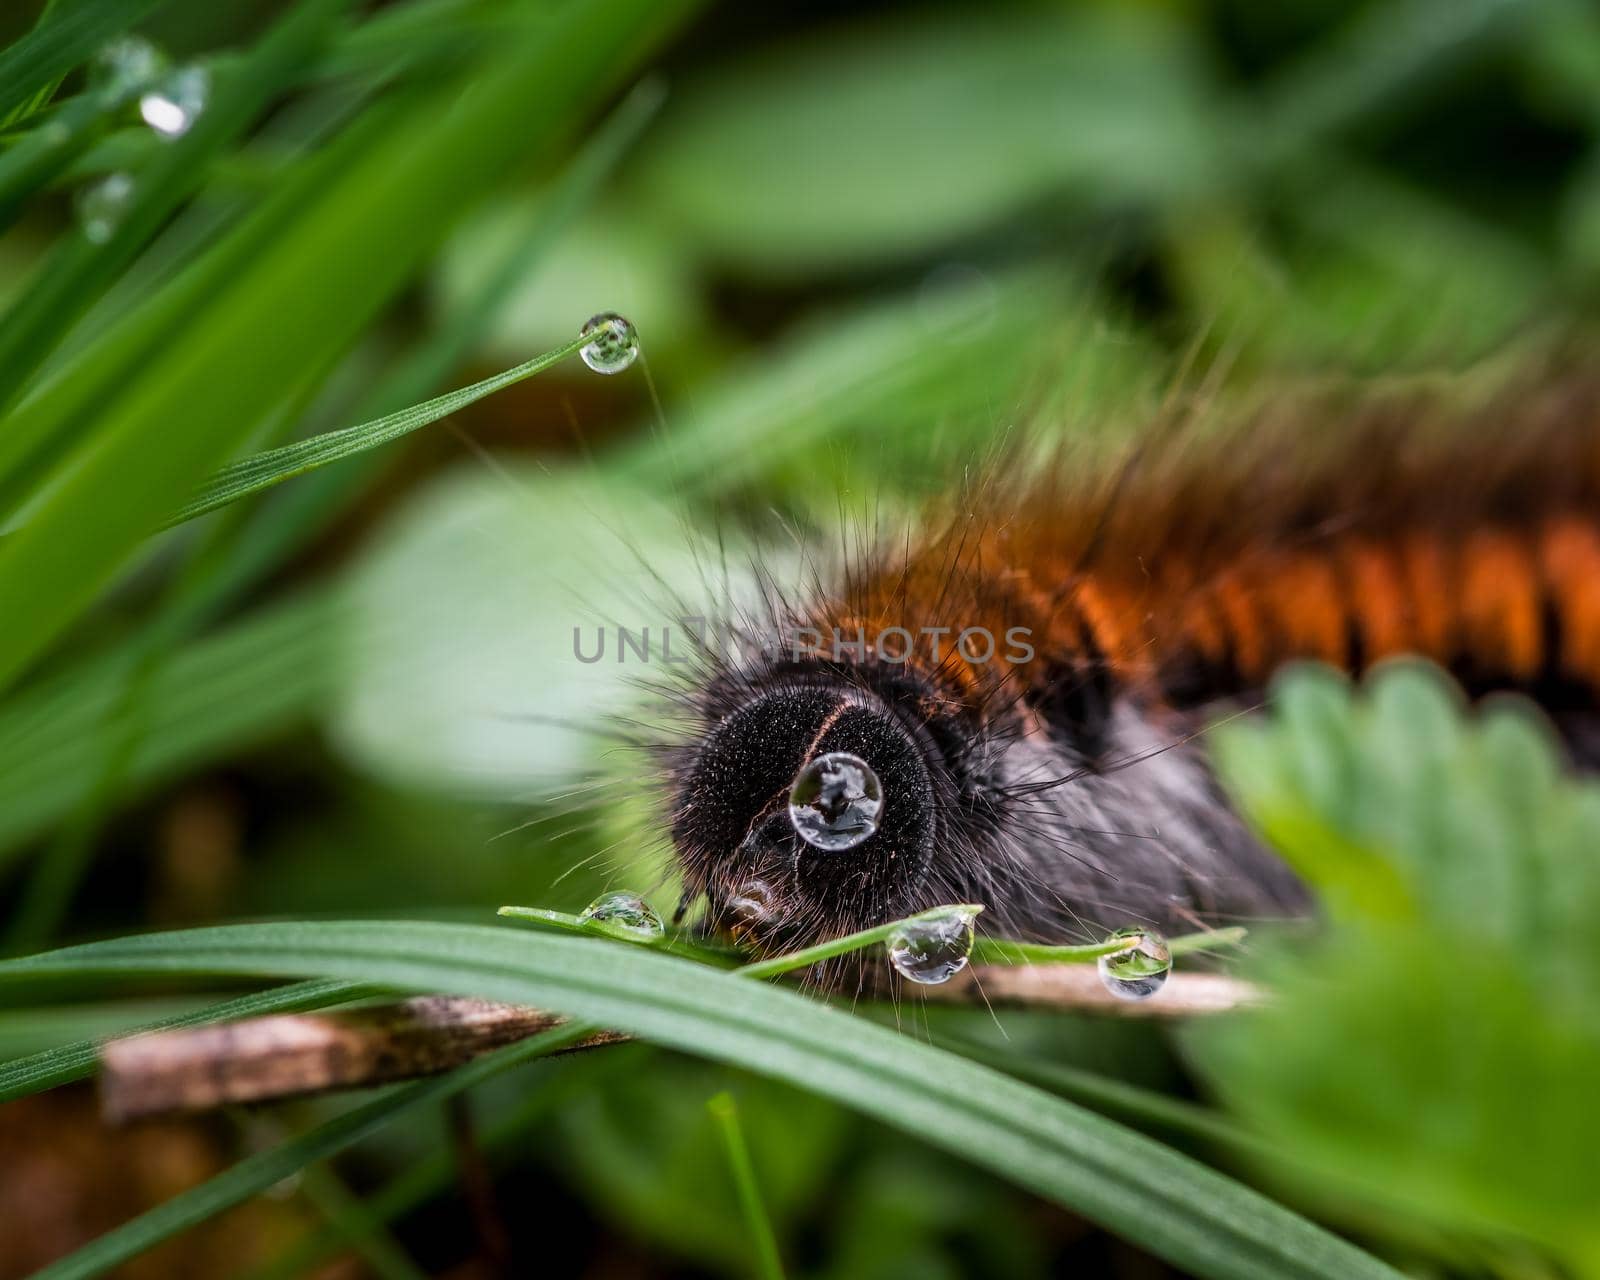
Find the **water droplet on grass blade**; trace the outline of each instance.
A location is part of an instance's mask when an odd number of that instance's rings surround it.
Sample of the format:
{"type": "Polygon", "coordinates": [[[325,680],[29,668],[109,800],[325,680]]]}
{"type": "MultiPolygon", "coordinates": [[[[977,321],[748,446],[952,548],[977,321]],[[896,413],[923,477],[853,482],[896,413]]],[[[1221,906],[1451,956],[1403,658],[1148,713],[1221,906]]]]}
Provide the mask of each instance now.
{"type": "Polygon", "coordinates": [[[104,176],[79,190],[74,201],[76,217],[86,237],[93,243],[102,244],[110,240],[120,224],[134,195],[135,183],[128,173],[116,172],[104,176]]]}
{"type": "Polygon", "coordinates": [[[206,106],[210,96],[211,78],[208,70],[200,66],[187,66],[177,70],[141,97],[139,103],[140,116],[152,130],[166,138],[177,138],[186,133],[206,106]]]}
{"type": "Polygon", "coordinates": [[[88,74],[90,85],[118,94],[128,93],[158,76],[167,64],[166,56],[151,41],[135,35],[125,35],[109,42],[100,49],[90,61],[88,74]]]}
{"type": "Polygon", "coordinates": [[[1111,994],[1121,999],[1133,1001],[1145,999],[1155,995],[1167,981],[1172,967],[1171,953],[1164,939],[1158,934],[1146,930],[1126,929],[1112,934],[1108,941],[1127,940],[1127,946],[1121,950],[1098,958],[1097,967],[1102,983],[1111,994]]]}
{"type": "Polygon", "coordinates": [[[581,920],[604,931],[624,934],[638,939],[651,940],[663,937],[665,932],[663,922],[655,910],[640,896],[630,892],[618,891],[604,894],[589,905],[580,915],[581,920]]]}
{"type": "Polygon", "coordinates": [[[928,914],[907,922],[888,937],[885,944],[891,964],[906,979],[924,985],[936,985],[947,981],[967,966],[974,941],[974,912],[959,908],[951,908],[946,911],[928,914]]]}
{"type": "Polygon", "coordinates": [[[862,843],[878,829],[883,803],[881,783],[872,768],[861,758],[847,752],[831,752],[816,757],[799,772],[792,787],[789,802],[790,819],[798,834],[810,845],[826,851],[841,851],[862,843]]]}
{"type": "Polygon", "coordinates": [[[636,331],[630,322],[616,312],[595,314],[583,327],[579,336],[592,338],[579,352],[584,362],[593,371],[607,375],[616,374],[630,367],[638,356],[639,348],[636,331]]]}

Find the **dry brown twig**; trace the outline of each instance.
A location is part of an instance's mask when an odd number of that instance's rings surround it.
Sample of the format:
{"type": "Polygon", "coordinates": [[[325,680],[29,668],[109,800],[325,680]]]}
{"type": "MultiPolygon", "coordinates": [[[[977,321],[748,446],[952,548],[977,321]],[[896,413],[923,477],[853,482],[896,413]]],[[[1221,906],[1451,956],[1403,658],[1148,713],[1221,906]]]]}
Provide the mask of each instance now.
{"type": "MultiPolygon", "coordinates": [[[[142,1034],[108,1042],[102,1050],[101,1097],[105,1117],[118,1123],[148,1116],[376,1085],[446,1071],[490,1050],[544,1031],[561,1020],[555,1015],[534,1009],[460,997],[424,996],[382,1006],[311,1014],[273,1015],[208,1026],[142,1034]]],[[[918,993],[939,1002],[1009,1004],[1123,1016],[1173,1018],[1213,1014],[1259,1002],[1262,994],[1252,985],[1217,973],[1176,973],[1156,998],[1133,1003],[1111,996],[1090,966],[980,966],[941,986],[923,988],[918,993]]],[[[572,1048],[584,1049],[627,1039],[618,1033],[600,1032],[572,1048]]]]}

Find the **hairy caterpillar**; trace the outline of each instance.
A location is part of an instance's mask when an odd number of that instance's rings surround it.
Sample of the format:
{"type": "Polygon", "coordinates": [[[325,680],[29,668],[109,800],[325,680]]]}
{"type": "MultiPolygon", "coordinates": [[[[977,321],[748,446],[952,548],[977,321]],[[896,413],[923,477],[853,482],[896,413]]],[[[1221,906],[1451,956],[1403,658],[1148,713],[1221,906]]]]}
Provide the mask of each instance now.
{"type": "Polygon", "coordinates": [[[846,932],[946,901],[986,902],[988,928],[1007,935],[1051,940],[1132,923],[1158,928],[1303,911],[1304,889],[1232,812],[1209,771],[1201,732],[1220,712],[1257,705],[1276,667],[1310,658],[1356,673],[1388,656],[1416,652],[1448,668],[1471,694],[1520,689],[1551,712],[1580,763],[1600,763],[1594,731],[1600,682],[1600,382],[1551,372],[1473,402],[1419,387],[1286,400],[1225,431],[1169,422],[1112,465],[1078,463],[1069,453],[1022,482],[998,468],[972,485],[929,537],[874,551],[802,593],[772,587],[765,616],[748,624],[768,641],[758,657],[709,655],[677,697],[684,721],[659,751],[670,801],[671,835],[690,899],[705,897],[708,922],[786,943],[846,932]],[[881,782],[881,820],[867,837],[826,849],[800,837],[789,810],[790,787],[808,763],[832,752],[861,759],[881,782]],[[1028,649],[1001,656],[990,639],[1022,635],[1028,649]]]}

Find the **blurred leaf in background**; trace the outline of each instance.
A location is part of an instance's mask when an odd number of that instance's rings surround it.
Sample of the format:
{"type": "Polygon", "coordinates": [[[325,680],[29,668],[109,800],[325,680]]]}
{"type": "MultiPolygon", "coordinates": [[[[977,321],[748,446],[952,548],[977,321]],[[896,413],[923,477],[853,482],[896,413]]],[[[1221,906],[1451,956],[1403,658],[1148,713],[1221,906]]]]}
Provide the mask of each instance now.
{"type": "Polygon", "coordinates": [[[1208,1082],[1229,1105],[1293,1150],[1300,1161],[1333,1174],[1335,1190],[1360,1193],[1402,1224],[1411,1213],[1462,1232],[1488,1250],[1520,1241],[1547,1249],[1583,1275],[1600,1261],[1594,1154],[1600,1135],[1590,1098],[1600,1054],[1600,858],[1600,786],[1562,776],[1552,732],[1532,707],[1509,699],[1470,720],[1453,689],[1430,667],[1402,665],[1379,670],[1357,696],[1328,673],[1308,669],[1281,679],[1270,723],[1226,725],[1214,735],[1219,766],[1249,816],[1323,896],[1331,918],[1326,938],[1261,965],[1279,996],[1267,1012],[1190,1031],[1208,1082]]]}

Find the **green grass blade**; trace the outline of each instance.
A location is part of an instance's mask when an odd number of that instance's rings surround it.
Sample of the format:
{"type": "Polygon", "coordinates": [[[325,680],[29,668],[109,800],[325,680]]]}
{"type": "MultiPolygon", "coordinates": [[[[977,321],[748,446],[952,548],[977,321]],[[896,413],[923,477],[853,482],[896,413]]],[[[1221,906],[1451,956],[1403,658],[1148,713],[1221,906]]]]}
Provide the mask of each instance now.
{"type": "Polygon", "coordinates": [[[241,460],[217,471],[198,493],[166,523],[169,528],[329,464],[403,437],[499,390],[538,374],[579,351],[589,340],[582,337],[489,378],[373,420],[292,443],[241,460]]]}
{"type": "Polygon", "coordinates": [[[33,129],[0,154],[0,232],[16,221],[26,199],[61,173],[99,137],[103,129],[106,113],[123,100],[120,93],[86,93],[62,105],[55,114],[49,127],[33,129]]]}
{"type": "MultiPolygon", "coordinates": [[[[262,610],[188,647],[157,672],[145,703],[143,734],[123,777],[124,788],[146,787],[177,775],[200,761],[263,739],[309,717],[337,678],[329,658],[329,636],[336,630],[338,601],[326,593],[295,598],[262,610]]],[[[0,713],[0,867],[30,838],[38,835],[89,797],[104,767],[100,728],[114,708],[131,669],[125,652],[118,651],[13,698],[0,713]]]]}
{"type": "Polygon", "coordinates": [[[1234,1280],[1395,1280],[1397,1273],[1377,1260],[1232,1180],[1110,1121],[1006,1076],[788,991],[633,946],[478,926],[351,921],[230,926],[91,944],[0,964],[0,985],[36,990],[54,978],[116,975],[237,974],[341,977],[407,989],[449,992],[547,1008],[689,1053],[751,1069],[853,1107],[1065,1205],[1197,1275],[1234,1280]]]}
{"type": "Polygon", "coordinates": [[[743,1214],[750,1232],[756,1258],[754,1273],[763,1280],[784,1280],[784,1273],[774,1231],[762,1200],[732,1094],[722,1092],[709,1099],[707,1106],[720,1135],[743,1214]]]}
{"type": "MultiPolygon", "coordinates": [[[[196,313],[164,315],[184,338],[147,350],[133,381],[103,411],[68,394],[76,413],[96,416],[93,438],[64,478],[0,550],[0,685],[10,682],[94,597],[99,588],[208,472],[221,463],[269,416],[312,356],[345,349],[473,199],[501,181],[509,166],[557,140],[574,112],[587,106],[691,4],[598,0],[558,11],[533,40],[498,51],[488,65],[377,112],[355,130],[356,144],[328,149],[315,158],[291,208],[273,205],[271,237],[240,229],[255,248],[233,275],[215,281],[218,297],[195,297],[196,313]]],[[[48,420],[35,428],[48,439],[58,425],[48,420]]]]}
{"type": "Polygon", "coordinates": [[[249,126],[269,100],[294,77],[296,70],[324,40],[332,15],[348,0],[305,0],[262,40],[245,64],[218,84],[213,98],[188,131],[135,177],[134,195],[115,230],[104,243],[96,243],[81,234],[68,236],[38,273],[33,284],[0,323],[0,406],[11,406],[43,359],[54,349],[72,323],[87,309],[167,218],[204,181],[210,160],[249,126]]]}
{"type": "Polygon", "coordinates": [[[427,1280],[426,1274],[418,1268],[367,1206],[323,1165],[304,1168],[300,1183],[300,1193],[345,1240],[351,1250],[359,1254],[380,1280],[427,1280]]]}
{"type": "MultiPolygon", "coordinates": [[[[552,186],[548,198],[522,240],[511,247],[457,314],[416,348],[405,353],[391,373],[362,398],[352,416],[386,414],[429,393],[446,380],[487,331],[518,287],[581,211],[587,207],[660,108],[665,92],[653,78],[638,85],[587,140],[552,186]]],[[[319,474],[283,496],[284,500],[254,512],[224,569],[213,578],[208,602],[202,612],[208,615],[235,598],[294,549],[313,539],[382,468],[356,466],[319,474]]]]}
{"type": "MultiPolygon", "coordinates": [[[[530,1132],[569,1102],[590,1093],[601,1082],[635,1066],[643,1045],[619,1045],[594,1058],[568,1059],[559,1065],[552,1063],[541,1075],[539,1086],[528,1090],[519,1102],[507,1111],[490,1116],[480,1141],[485,1155],[492,1160],[526,1148],[530,1132]]],[[[459,1183],[460,1167],[454,1151],[446,1147],[419,1161],[412,1162],[366,1196],[361,1207],[372,1222],[391,1223],[453,1189],[459,1183]]],[[[299,1280],[344,1247],[344,1235],[330,1224],[302,1237],[261,1267],[248,1273],[248,1280],[299,1280]]]]}
{"type": "MultiPolygon", "coordinates": [[[[280,728],[294,715],[309,710],[324,662],[317,657],[326,611],[316,608],[283,619],[271,610],[179,651],[171,677],[162,676],[148,694],[138,753],[120,780],[124,798],[175,772],[280,728]],[[247,636],[263,627],[278,634],[260,645],[247,636]],[[212,707],[225,707],[228,714],[218,721],[212,707]]],[[[86,800],[97,767],[94,724],[104,722],[129,668],[96,655],[42,689],[0,707],[0,865],[13,848],[86,800]]],[[[359,412],[377,414],[426,394],[454,369],[527,273],[595,193],[658,110],[663,96],[659,84],[649,81],[636,88],[585,143],[550,191],[549,201],[521,243],[514,246],[459,317],[416,351],[407,353],[392,376],[362,400],[359,412]]],[[[186,625],[191,628],[218,611],[322,526],[360,477],[324,471],[287,495],[289,501],[256,511],[220,572],[208,579],[202,600],[190,600],[186,625]]]]}
{"type": "MultiPolygon", "coordinates": [[[[285,1013],[316,1009],[377,993],[378,988],[342,980],[312,979],[224,1001],[195,1011],[149,1022],[122,1034],[126,1035],[196,1026],[274,1013],[285,1013]]],[[[98,1064],[100,1041],[83,1040],[0,1064],[0,1104],[89,1076],[98,1064]]]]}
{"type": "Polygon", "coordinates": [[[13,122],[18,112],[40,93],[95,53],[104,43],[141,20],[163,0],[80,0],[76,3],[55,5],[35,28],[0,53],[0,121],[13,122]]]}

